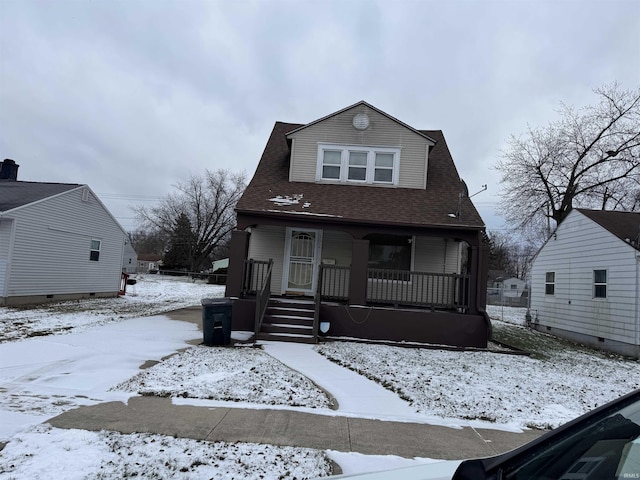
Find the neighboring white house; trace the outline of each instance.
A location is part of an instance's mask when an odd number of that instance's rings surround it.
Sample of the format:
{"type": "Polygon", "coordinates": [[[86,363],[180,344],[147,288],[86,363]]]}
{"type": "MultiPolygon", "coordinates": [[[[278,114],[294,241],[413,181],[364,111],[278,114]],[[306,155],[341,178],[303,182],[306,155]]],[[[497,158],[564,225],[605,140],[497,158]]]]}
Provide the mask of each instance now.
{"type": "Polygon", "coordinates": [[[505,297],[521,297],[526,288],[526,282],[523,280],[514,277],[506,279],[501,282],[502,294],[505,297]]]}
{"type": "Polygon", "coordinates": [[[135,250],[132,246],[128,238],[125,243],[123,258],[122,271],[128,274],[133,274],[137,272],[137,266],[138,258],[137,254],[135,250]]]}
{"type": "Polygon", "coordinates": [[[14,305],[76,298],[116,296],[120,289],[124,250],[127,234],[98,198],[87,185],[17,181],[17,165],[11,159],[0,163],[0,256],[0,305],[14,305]]]}
{"type": "Polygon", "coordinates": [[[640,225],[640,213],[573,209],[537,254],[532,264],[531,305],[532,324],[537,329],[609,351],[640,358],[640,247],[639,243],[640,225]]]}

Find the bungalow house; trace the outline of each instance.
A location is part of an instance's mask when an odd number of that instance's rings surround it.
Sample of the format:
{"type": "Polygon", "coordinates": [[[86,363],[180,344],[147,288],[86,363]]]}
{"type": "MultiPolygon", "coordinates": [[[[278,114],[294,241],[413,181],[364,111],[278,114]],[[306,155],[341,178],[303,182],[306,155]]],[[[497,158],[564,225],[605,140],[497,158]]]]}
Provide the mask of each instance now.
{"type": "Polygon", "coordinates": [[[162,255],[150,254],[142,254],[137,256],[137,273],[157,273],[159,269],[162,264],[162,255]]]}
{"type": "Polygon", "coordinates": [[[123,255],[127,234],[87,185],[17,181],[18,164],[8,159],[0,163],[0,305],[14,305],[90,297],[103,297],[116,296],[120,290],[123,265],[123,255]]]}
{"type": "Polygon", "coordinates": [[[609,351],[640,358],[640,213],[573,209],[539,251],[532,264],[531,305],[532,326],[536,329],[609,351]]]}
{"type": "Polygon", "coordinates": [[[462,346],[485,347],[492,327],[485,311],[487,253],[483,242],[484,224],[469,198],[464,182],[460,179],[441,130],[418,130],[363,101],[307,124],[276,122],[254,175],[236,207],[237,229],[232,233],[226,295],[235,299],[232,312],[233,329],[253,331],[257,338],[316,342],[319,334],[333,337],[422,342],[462,346]]]}

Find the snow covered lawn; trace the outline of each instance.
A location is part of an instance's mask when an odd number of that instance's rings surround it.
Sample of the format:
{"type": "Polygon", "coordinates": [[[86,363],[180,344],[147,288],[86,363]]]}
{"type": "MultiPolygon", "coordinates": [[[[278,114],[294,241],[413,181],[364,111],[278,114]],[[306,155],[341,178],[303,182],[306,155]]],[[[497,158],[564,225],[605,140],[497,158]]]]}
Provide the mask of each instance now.
{"type": "Polygon", "coordinates": [[[494,329],[521,339],[528,345],[543,345],[547,348],[537,359],[526,356],[484,352],[462,352],[396,347],[355,343],[331,343],[318,346],[317,351],[330,359],[367,377],[396,392],[405,399],[420,413],[450,418],[487,421],[523,428],[554,428],[598,406],[640,387],[640,362],[597,352],[518,326],[494,321],[494,329]]]}
{"type": "Polygon", "coordinates": [[[173,356],[152,367],[141,372],[131,379],[116,386],[111,390],[121,390],[148,395],[194,398],[273,405],[301,406],[315,408],[330,408],[331,404],[327,395],[307,378],[276,360],[261,349],[246,347],[232,348],[197,346],[173,356]]]}
{"type": "Polygon", "coordinates": [[[113,432],[93,432],[72,429],[66,430],[53,428],[47,425],[39,425],[13,437],[0,456],[0,476],[4,478],[27,479],[53,479],[122,478],[176,478],[191,480],[207,478],[270,479],[303,479],[331,475],[331,465],[325,453],[317,450],[295,447],[280,447],[263,444],[210,442],[148,434],[134,434],[124,435],[113,432]]]}
{"type": "Polygon", "coordinates": [[[157,275],[137,275],[137,285],[127,286],[127,294],[121,297],[102,299],[86,299],[19,308],[0,307],[0,342],[14,341],[24,338],[83,331],[89,328],[136,317],[153,315],[200,304],[201,299],[207,297],[220,297],[224,295],[225,286],[211,285],[200,282],[185,281],[183,277],[173,277],[157,275]]]}
{"type": "MultiPolygon", "coordinates": [[[[306,378],[259,349],[243,346],[228,348],[193,347],[176,354],[191,339],[201,337],[196,325],[149,314],[200,304],[201,298],[223,296],[223,287],[154,276],[143,277],[125,298],[68,302],[27,309],[0,308],[0,440],[11,440],[0,456],[0,476],[10,478],[86,478],[118,478],[128,476],[171,478],[259,478],[306,478],[328,474],[327,453],[301,449],[287,449],[251,444],[217,444],[144,434],[124,435],[114,433],[59,430],[37,423],[76,406],[116,400],[126,401],[134,392],[260,405],[285,405],[289,408],[331,408],[327,395],[306,378]],[[170,356],[149,369],[139,371],[139,366],[148,361],[170,356]]],[[[531,352],[532,357],[475,351],[464,352],[393,347],[378,344],[328,343],[315,347],[319,353],[377,382],[409,401],[416,412],[416,422],[438,417],[458,426],[475,419],[493,423],[497,428],[554,427],[598,405],[640,387],[640,362],[604,354],[522,327],[526,310],[497,307],[489,313],[510,323],[494,321],[495,337],[531,352]]],[[[361,462],[352,454],[339,460],[341,464],[361,462]]],[[[389,465],[391,460],[385,457],[381,462],[389,465]]]]}

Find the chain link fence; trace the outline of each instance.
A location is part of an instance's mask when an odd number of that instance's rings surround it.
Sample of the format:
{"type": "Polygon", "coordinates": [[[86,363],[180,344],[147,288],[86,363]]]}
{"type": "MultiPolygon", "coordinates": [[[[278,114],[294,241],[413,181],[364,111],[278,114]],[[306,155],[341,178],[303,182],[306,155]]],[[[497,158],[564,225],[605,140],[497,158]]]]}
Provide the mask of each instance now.
{"type": "Polygon", "coordinates": [[[526,288],[514,290],[500,287],[489,287],[487,290],[487,305],[518,307],[528,308],[530,304],[530,289],[526,288]]]}

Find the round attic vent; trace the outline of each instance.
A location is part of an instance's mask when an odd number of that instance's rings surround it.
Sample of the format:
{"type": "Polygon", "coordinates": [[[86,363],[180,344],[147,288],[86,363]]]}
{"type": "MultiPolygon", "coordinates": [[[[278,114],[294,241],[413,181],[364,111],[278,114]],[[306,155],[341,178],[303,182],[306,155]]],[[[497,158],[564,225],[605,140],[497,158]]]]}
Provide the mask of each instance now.
{"type": "Polygon", "coordinates": [[[354,116],[353,121],[353,125],[356,129],[360,130],[364,130],[368,128],[370,124],[369,116],[365,113],[359,113],[354,116]]]}

